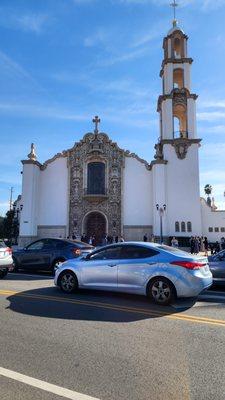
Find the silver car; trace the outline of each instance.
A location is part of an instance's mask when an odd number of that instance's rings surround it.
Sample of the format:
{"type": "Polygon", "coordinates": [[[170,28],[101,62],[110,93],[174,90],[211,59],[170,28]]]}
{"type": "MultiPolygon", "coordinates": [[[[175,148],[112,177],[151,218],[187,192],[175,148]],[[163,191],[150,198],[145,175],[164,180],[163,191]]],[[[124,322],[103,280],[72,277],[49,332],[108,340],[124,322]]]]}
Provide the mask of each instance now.
{"type": "Polygon", "coordinates": [[[153,243],[139,242],[124,242],[103,247],[82,258],[74,260],[69,260],[62,264],[57,270],[55,276],[55,285],[59,286],[65,293],[70,293],[79,288],[105,290],[138,294],[143,295],[147,295],[150,299],[159,304],[166,305],[171,303],[175,297],[196,297],[201,292],[212,285],[212,275],[209,269],[207,258],[197,257],[190,254],[168,246],[153,243]]]}
{"type": "Polygon", "coordinates": [[[209,267],[212,273],[213,277],[213,283],[217,285],[218,284],[224,285],[225,283],[225,250],[223,250],[218,253],[214,255],[208,257],[209,263],[209,267]]]}
{"type": "Polygon", "coordinates": [[[12,252],[11,248],[7,247],[5,243],[2,241],[0,241],[0,279],[4,278],[7,275],[8,271],[12,271],[13,269],[13,265],[12,252]]]}

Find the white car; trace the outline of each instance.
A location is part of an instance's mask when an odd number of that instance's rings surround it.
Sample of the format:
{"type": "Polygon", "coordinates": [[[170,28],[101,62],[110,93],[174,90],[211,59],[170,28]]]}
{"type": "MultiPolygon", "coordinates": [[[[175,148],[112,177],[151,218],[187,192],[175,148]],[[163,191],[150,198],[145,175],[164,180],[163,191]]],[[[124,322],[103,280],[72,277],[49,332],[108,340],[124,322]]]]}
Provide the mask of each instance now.
{"type": "Polygon", "coordinates": [[[0,241],[0,279],[2,279],[7,275],[8,271],[12,271],[13,269],[13,265],[12,252],[11,248],[7,247],[5,243],[2,241],[0,241]]]}

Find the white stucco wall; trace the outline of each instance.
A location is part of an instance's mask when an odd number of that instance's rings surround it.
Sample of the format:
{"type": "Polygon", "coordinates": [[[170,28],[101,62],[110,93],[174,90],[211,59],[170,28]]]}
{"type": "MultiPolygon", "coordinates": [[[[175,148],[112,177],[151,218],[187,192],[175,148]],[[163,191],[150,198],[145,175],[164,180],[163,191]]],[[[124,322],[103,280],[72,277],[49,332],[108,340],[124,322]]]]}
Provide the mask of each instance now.
{"type": "Polygon", "coordinates": [[[187,101],[187,118],[188,136],[191,140],[192,139],[197,137],[196,116],[196,101],[192,98],[188,98],[187,101]]]}
{"type": "Polygon", "coordinates": [[[38,217],[37,225],[67,225],[68,211],[68,177],[67,158],[59,158],[47,165],[47,168],[41,171],[40,170],[39,189],[38,217]]]}
{"type": "Polygon", "coordinates": [[[173,139],[173,116],[172,103],[172,99],[167,99],[162,102],[162,138],[165,139],[173,139]]]}
{"type": "Polygon", "coordinates": [[[167,207],[166,216],[168,231],[168,235],[185,236],[191,236],[191,234],[198,235],[202,234],[200,201],[199,179],[198,144],[192,144],[189,148],[185,159],[182,160],[177,157],[174,147],[168,144],[164,146],[164,158],[169,161],[166,167],[166,173],[165,177],[166,187],[166,203],[167,207]],[[183,220],[186,224],[190,221],[192,224],[192,233],[182,232],[179,233],[175,232],[175,222],[177,221],[182,222],[183,220]]]}
{"type": "Polygon", "coordinates": [[[23,165],[22,186],[22,200],[23,208],[20,217],[20,236],[37,236],[37,217],[38,197],[39,189],[40,171],[39,166],[34,163],[26,163],[23,165]]]}
{"type": "Polygon", "coordinates": [[[145,165],[136,159],[131,157],[125,157],[125,165],[123,177],[122,209],[123,215],[123,225],[152,225],[153,221],[152,210],[152,175],[151,171],[147,170],[145,165]]]}
{"type": "Polygon", "coordinates": [[[208,206],[205,200],[206,199],[201,198],[201,205],[202,225],[203,235],[207,237],[209,241],[210,241],[214,242],[218,240],[218,241],[223,237],[225,237],[225,232],[221,232],[221,228],[225,228],[225,210],[217,211],[212,211],[211,207],[208,206]],[[209,228],[213,228],[213,232],[209,232],[209,228]],[[219,228],[219,232],[215,232],[215,228],[219,228]]]}
{"type": "MultiPolygon", "coordinates": [[[[152,206],[153,218],[153,224],[154,230],[153,228],[154,235],[160,236],[160,217],[159,210],[157,210],[156,206],[158,203],[159,207],[159,208],[163,208],[163,205],[166,204],[166,169],[167,165],[163,164],[155,164],[152,169],[153,189],[153,202],[152,206]]],[[[167,223],[166,218],[163,217],[163,232],[166,233],[168,229],[167,228],[167,223]]]]}

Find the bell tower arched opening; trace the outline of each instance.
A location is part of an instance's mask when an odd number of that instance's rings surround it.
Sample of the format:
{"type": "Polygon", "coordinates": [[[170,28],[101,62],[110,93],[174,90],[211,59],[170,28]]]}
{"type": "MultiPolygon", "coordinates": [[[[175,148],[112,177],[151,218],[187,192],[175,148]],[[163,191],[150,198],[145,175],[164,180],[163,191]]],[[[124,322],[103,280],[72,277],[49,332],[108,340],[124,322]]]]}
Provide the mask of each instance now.
{"type": "Polygon", "coordinates": [[[177,68],[173,70],[173,87],[178,89],[182,89],[184,86],[184,70],[181,68],[177,68]]]}
{"type": "Polygon", "coordinates": [[[175,138],[187,138],[187,114],[185,105],[177,104],[173,106],[173,129],[174,127],[173,136],[175,138]]]}

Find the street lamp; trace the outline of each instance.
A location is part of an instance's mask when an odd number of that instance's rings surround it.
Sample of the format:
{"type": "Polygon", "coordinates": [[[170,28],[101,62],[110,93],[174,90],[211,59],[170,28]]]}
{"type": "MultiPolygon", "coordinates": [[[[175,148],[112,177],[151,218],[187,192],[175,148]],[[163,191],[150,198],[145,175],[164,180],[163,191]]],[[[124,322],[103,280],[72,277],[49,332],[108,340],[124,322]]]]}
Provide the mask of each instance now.
{"type": "Polygon", "coordinates": [[[163,226],[162,219],[164,214],[166,210],[166,204],[163,204],[163,206],[161,206],[158,204],[156,204],[156,208],[159,213],[160,219],[160,242],[162,245],[163,241],[163,226]]]}

